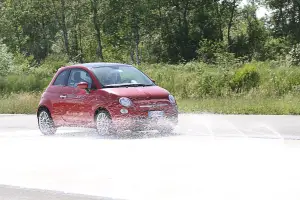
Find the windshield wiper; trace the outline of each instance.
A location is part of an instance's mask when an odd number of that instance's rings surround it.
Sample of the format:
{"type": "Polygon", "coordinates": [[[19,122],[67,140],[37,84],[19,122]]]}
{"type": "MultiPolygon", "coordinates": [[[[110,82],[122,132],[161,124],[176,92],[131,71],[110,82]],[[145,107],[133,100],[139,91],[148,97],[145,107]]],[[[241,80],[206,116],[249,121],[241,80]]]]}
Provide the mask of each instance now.
{"type": "MultiPolygon", "coordinates": [[[[132,84],[128,84],[128,86],[133,86],[137,87],[142,86],[143,87],[148,86],[152,86],[152,84],[146,84],[138,83],[134,83],[132,84]]],[[[126,84],[126,86],[127,86],[127,85],[126,84]]]]}
{"type": "Polygon", "coordinates": [[[104,88],[112,88],[127,87],[141,87],[152,86],[152,84],[148,84],[136,83],[127,83],[125,84],[117,84],[105,85],[104,88]]]}

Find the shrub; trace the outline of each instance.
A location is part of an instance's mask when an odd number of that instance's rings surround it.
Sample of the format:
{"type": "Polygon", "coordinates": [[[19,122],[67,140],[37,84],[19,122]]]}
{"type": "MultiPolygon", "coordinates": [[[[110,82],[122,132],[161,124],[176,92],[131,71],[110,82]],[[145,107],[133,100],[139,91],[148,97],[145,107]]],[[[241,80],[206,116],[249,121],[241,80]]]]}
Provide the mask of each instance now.
{"type": "Polygon", "coordinates": [[[10,65],[11,66],[13,62],[13,56],[12,54],[8,52],[8,49],[6,45],[1,43],[1,40],[0,43],[0,76],[6,75],[8,73],[10,65]]]}
{"type": "Polygon", "coordinates": [[[0,96],[0,100],[1,104],[0,105],[0,113],[11,114],[35,114],[41,95],[40,93],[31,92],[29,93],[12,93],[8,95],[4,95],[0,96]]]}
{"type": "Polygon", "coordinates": [[[53,75],[60,67],[73,63],[68,63],[67,58],[66,59],[65,55],[50,55],[44,60],[38,68],[34,68],[32,71],[32,72],[45,77],[46,76],[53,76],[53,75]]]}
{"type": "Polygon", "coordinates": [[[200,61],[202,61],[206,63],[215,63],[218,55],[219,54],[225,53],[225,46],[223,43],[210,41],[205,39],[205,40],[200,41],[199,45],[200,47],[197,52],[198,56],[200,61]]]}
{"type": "Polygon", "coordinates": [[[12,66],[10,66],[9,70],[9,74],[20,74],[28,73],[31,67],[31,64],[34,63],[34,58],[33,56],[29,56],[27,57],[22,54],[18,53],[19,54],[15,54],[14,57],[12,66]]]}
{"type": "Polygon", "coordinates": [[[291,89],[287,80],[288,74],[287,72],[282,70],[277,70],[279,71],[270,71],[269,74],[269,80],[265,80],[267,81],[259,88],[262,90],[263,90],[265,95],[270,96],[281,96],[287,93],[291,89]]]}
{"type": "Polygon", "coordinates": [[[294,45],[290,52],[289,51],[289,56],[292,64],[295,65],[299,65],[300,63],[300,43],[299,43],[295,45],[294,45]]]}
{"type": "Polygon", "coordinates": [[[9,75],[5,77],[1,77],[0,80],[0,93],[4,93],[21,92],[30,92],[34,91],[39,92],[44,90],[45,88],[49,83],[51,79],[51,77],[45,78],[40,77],[33,74],[29,75],[9,75]]]}
{"type": "Polygon", "coordinates": [[[249,91],[249,90],[258,86],[260,81],[260,75],[256,67],[250,64],[246,64],[245,66],[237,70],[232,78],[230,83],[232,90],[236,92],[249,91]]]}
{"type": "Polygon", "coordinates": [[[202,74],[197,75],[201,77],[196,77],[199,79],[198,84],[198,97],[216,97],[225,96],[228,94],[230,75],[228,71],[224,70],[217,70],[219,71],[210,72],[206,72],[202,74]]]}
{"type": "Polygon", "coordinates": [[[261,53],[259,57],[260,60],[280,60],[284,60],[290,49],[290,44],[289,44],[287,39],[285,38],[276,38],[270,37],[270,39],[269,37],[264,45],[264,49],[261,53]]]}

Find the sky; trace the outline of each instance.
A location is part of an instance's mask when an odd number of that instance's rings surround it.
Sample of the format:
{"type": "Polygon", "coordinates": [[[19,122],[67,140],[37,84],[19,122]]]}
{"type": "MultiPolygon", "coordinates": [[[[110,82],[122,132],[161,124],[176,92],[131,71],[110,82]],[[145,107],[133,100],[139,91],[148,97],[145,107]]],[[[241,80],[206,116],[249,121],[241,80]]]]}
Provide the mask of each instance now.
{"type": "Polygon", "coordinates": [[[260,7],[257,11],[257,17],[259,18],[264,17],[267,13],[267,15],[271,13],[264,7],[260,7]]]}
{"type": "MultiPolygon", "coordinates": [[[[266,7],[262,6],[260,6],[260,7],[257,11],[257,17],[259,18],[263,17],[267,14],[268,16],[270,13],[270,12],[266,7]]],[[[242,3],[242,5],[246,5],[248,2],[248,0],[243,0],[242,3]]]]}

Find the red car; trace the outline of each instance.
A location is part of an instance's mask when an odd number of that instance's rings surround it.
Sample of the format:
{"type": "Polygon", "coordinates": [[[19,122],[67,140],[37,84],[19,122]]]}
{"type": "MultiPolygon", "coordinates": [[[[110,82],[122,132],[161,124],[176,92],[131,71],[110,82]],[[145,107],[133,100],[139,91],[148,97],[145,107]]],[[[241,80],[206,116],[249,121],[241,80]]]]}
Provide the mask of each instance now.
{"type": "Polygon", "coordinates": [[[38,123],[40,131],[46,135],[54,135],[58,127],[81,127],[96,128],[98,133],[102,135],[114,133],[125,130],[137,131],[156,130],[163,132],[172,132],[174,127],[178,122],[178,112],[176,100],[168,91],[158,86],[145,74],[133,66],[125,64],[111,63],[87,63],[63,67],[59,69],[42,96],[37,111],[38,123]]]}

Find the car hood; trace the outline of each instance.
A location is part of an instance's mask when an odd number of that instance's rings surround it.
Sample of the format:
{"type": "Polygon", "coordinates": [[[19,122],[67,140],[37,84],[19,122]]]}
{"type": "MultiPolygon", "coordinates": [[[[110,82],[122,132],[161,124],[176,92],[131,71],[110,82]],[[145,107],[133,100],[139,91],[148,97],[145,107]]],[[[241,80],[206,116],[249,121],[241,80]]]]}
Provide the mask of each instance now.
{"type": "Polygon", "coordinates": [[[168,98],[169,92],[166,90],[158,86],[149,86],[145,87],[141,87],[115,88],[107,88],[102,90],[104,90],[111,94],[113,94],[119,97],[126,97],[134,99],[163,99],[168,98]]]}

